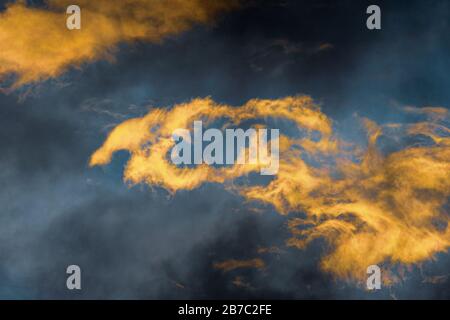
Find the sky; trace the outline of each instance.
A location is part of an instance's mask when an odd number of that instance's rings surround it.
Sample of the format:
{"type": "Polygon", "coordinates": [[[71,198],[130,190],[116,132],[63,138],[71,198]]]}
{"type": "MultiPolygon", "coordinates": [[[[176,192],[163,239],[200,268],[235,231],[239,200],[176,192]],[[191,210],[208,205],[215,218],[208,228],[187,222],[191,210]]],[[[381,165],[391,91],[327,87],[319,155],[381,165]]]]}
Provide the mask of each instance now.
{"type": "MultiPolygon", "coordinates": [[[[164,6],[155,1],[133,0],[112,2],[80,0],[83,29],[70,31],[65,26],[67,1],[0,1],[0,178],[0,299],[181,299],[234,298],[315,299],[450,299],[449,167],[450,47],[450,3],[444,0],[378,1],[247,0],[210,3],[201,0],[169,1],[164,6]],[[220,104],[239,111],[249,100],[269,101],[276,112],[286,97],[299,108],[275,123],[285,135],[296,128],[296,112],[311,112],[325,123],[310,130],[320,132],[327,146],[312,144],[312,163],[300,159],[295,151],[286,151],[289,172],[299,172],[298,182],[281,170],[273,185],[269,183],[258,187],[251,174],[217,182],[209,175],[192,187],[183,184],[175,190],[170,188],[171,180],[152,180],[158,168],[143,170],[143,179],[126,179],[132,161],[147,145],[119,148],[104,163],[93,164],[93,155],[112,139],[109,134],[131,119],[141,119],[155,111],[169,116],[183,104],[195,109],[212,100],[206,116],[213,117],[220,104]],[[379,264],[385,276],[381,290],[369,291],[365,288],[365,261],[379,264]],[[373,2],[381,6],[382,30],[368,30],[366,8],[373,2]],[[66,268],[74,263],[82,269],[82,290],[68,290],[66,268]],[[337,140],[344,149],[348,142],[358,146],[351,156],[368,159],[351,167],[337,161],[349,153],[331,144],[337,140]],[[318,185],[309,190],[305,177],[317,179],[318,185]],[[341,174],[341,178],[328,174],[329,169],[341,174]],[[340,203],[339,209],[326,202],[340,203]],[[307,222],[306,231],[298,227],[307,222]]],[[[166,117],[159,124],[170,126],[166,117]]],[[[187,170],[180,177],[196,174],[187,170]]],[[[301,155],[308,156],[306,143],[301,155]]],[[[161,175],[173,172],[164,168],[161,175]]],[[[133,134],[141,129],[130,127],[133,134]]]]}

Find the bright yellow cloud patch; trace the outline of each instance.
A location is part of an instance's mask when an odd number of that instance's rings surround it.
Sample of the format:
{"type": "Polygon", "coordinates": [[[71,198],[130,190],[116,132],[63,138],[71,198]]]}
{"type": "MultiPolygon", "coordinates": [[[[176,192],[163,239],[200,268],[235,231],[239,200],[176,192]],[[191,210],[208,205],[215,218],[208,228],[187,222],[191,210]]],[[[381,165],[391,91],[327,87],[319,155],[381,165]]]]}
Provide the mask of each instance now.
{"type": "Polygon", "coordinates": [[[0,12],[0,79],[13,73],[17,78],[13,88],[29,83],[44,80],[58,76],[70,67],[79,67],[84,63],[91,62],[100,59],[112,59],[114,51],[119,43],[137,41],[159,42],[165,37],[178,34],[187,30],[195,24],[209,22],[220,12],[228,10],[236,6],[237,2],[233,0],[130,0],[111,1],[107,0],[80,0],[75,2],[81,8],[82,26],[81,30],[67,30],[66,25],[66,8],[74,2],[67,0],[48,0],[48,9],[28,7],[23,1],[9,4],[4,12],[0,12]]]}
{"type": "MultiPolygon", "coordinates": [[[[208,122],[223,118],[227,119],[227,125],[237,125],[245,120],[258,119],[263,123],[268,118],[290,120],[303,134],[295,138],[285,134],[280,136],[280,171],[268,185],[231,185],[230,188],[248,200],[270,204],[281,214],[286,215],[292,236],[287,242],[289,246],[303,248],[316,238],[326,239],[330,247],[321,262],[322,269],[344,279],[365,279],[367,266],[381,263],[410,265],[431,259],[437,253],[447,251],[450,245],[448,202],[450,194],[450,148],[449,111],[443,108],[408,108],[404,111],[424,115],[425,121],[413,124],[390,124],[381,126],[367,119],[362,120],[367,133],[368,146],[364,148],[344,142],[333,134],[332,122],[314,103],[311,98],[303,96],[271,100],[252,100],[240,107],[218,104],[210,99],[198,99],[166,109],[152,109],[145,117],[128,120],[117,126],[110,134],[103,145],[91,157],[90,166],[106,165],[118,150],[128,150],[131,155],[124,172],[124,179],[131,184],[142,183],[162,187],[173,193],[181,189],[193,189],[207,182],[224,183],[258,170],[254,165],[235,165],[222,168],[200,165],[193,168],[181,168],[172,164],[166,154],[174,144],[170,135],[176,128],[190,128],[194,120],[203,119],[208,122]],[[429,143],[407,147],[385,155],[378,149],[377,142],[382,135],[399,137],[418,136],[428,137],[429,143]],[[306,219],[290,218],[288,212],[305,212],[306,219]]],[[[384,277],[385,284],[396,280],[391,277],[384,277]]]]}

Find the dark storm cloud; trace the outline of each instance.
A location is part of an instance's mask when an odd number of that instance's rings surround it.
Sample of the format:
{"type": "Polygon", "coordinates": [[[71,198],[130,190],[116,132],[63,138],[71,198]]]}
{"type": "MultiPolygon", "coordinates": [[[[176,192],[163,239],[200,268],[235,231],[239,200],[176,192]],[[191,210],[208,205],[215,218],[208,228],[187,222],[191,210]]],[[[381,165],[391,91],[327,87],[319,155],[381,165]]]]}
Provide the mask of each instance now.
{"type": "Polygon", "coordinates": [[[171,197],[161,190],[153,191],[139,185],[130,189],[121,182],[122,167],[129,155],[121,154],[105,169],[87,169],[87,162],[91,153],[100,146],[110,128],[124,119],[144,114],[151,105],[167,106],[197,97],[211,96],[217,101],[239,105],[251,98],[273,98],[305,92],[322,102],[324,111],[347,129],[347,135],[355,135],[353,118],[348,116],[354,112],[384,121],[397,119],[395,104],[450,106],[450,97],[448,23],[449,2],[437,1],[378,1],[383,11],[383,30],[370,33],[365,27],[365,10],[369,1],[255,1],[240,11],[221,17],[213,27],[198,27],[187,34],[169,39],[160,45],[140,44],[121,47],[115,63],[102,61],[68,73],[61,78],[8,95],[0,94],[0,167],[3,186],[0,190],[1,215],[0,220],[0,297],[9,298],[361,298],[449,298],[448,281],[436,285],[423,280],[429,277],[447,275],[450,263],[447,255],[438,256],[438,261],[412,270],[410,277],[397,288],[372,294],[333,279],[318,269],[319,257],[327,246],[319,241],[303,251],[284,246],[287,236],[285,219],[269,208],[257,215],[237,197],[216,186],[209,185],[171,197]],[[249,269],[225,272],[212,268],[215,262],[230,259],[251,259],[259,257],[265,262],[265,270],[249,269]],[[65,268],[70,264],[80,264],[83,275],[82,290],[79,294],[65,290],[65,268]],[[258,253],[258,247],[279,247],[280,253],[258,253]],[[240,287],[233,283],[237,277],[248,286],[240,287]],[[21,102],[18,98],[23,93],[29,93],[21,102]]]}
{"type": "Polygon", "coordinates": [[[121,92],[129,98],[162,97],[161,104],[176,102],[194,97],[211,95],[216,101],[240,104],[253,97],[273,98],[295,93],[306,93],[323,100],[323,107],[334,115],[346,117],[357,106],[349,106],[349,96],[372,100],[369,104],[383,104],[390,99],[415,100],[419,105],[425,103],[441,104],[449,98],[445,85],[448,80],[448,62],[444,59],[449,45],[445,39],[448,29],[448,22],[444,19],[449,5],[444,1],[424,2],[382,1],[384,31],[369,32],[365,26],[365,9],[368,2],[360,1],[339,1],[332,5],[319,4],[313,1],[292,1],[280,6],[277,1],[252,6],[221,18],[215,28],[200,28],[184,36],[167,40],[163,46],[141,44],[121,50],[117,64],[102,63],[90,66],[84,71],[91,76],[83,78],[83,90],[96,90],[105,94],[121,92]],[[309,54],[322,44],[331,44],[331,49],[309,54]],[[365,97],[367,91],[372,88],[371,98],[365,97]],[[421,90],[416,90],[416,83],[422,83],[421,90]],[[296,50],[286,50],[286,44],[296,50]]]}

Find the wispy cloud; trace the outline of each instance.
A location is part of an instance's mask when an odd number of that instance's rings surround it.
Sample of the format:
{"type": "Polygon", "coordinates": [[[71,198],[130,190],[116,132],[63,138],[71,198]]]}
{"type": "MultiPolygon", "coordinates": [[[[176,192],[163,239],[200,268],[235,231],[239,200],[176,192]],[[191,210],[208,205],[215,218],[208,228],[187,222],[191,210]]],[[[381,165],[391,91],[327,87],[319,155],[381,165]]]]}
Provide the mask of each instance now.
{"type": "Polygon", "coordinates": [[[81,30],[67,30],[66,25],[66,8],[73,3],[68,0],[48,0],[46,8],[27,6],[24,0],[9,4],[4,12],[0,13],[0,40],[2,47],[0,54],[0,80],[10,76],[14,77],[12,89],[25,84],[57,77],[70,67],[79,68],[85,63],[103,59],[113,60],[117,45],[123,42],[145,41],[157,43],[166,37],[176,35],[189,29],[195,24],[209,23],[220,12],[234,8],[238,2],[234,0],[229,1],[221,0],[214,1],[202,0],[124,0],[118,1],[98,0],[94,1],[86,0],[76,1],[81,8],[82,26],[81,30]]]}
{"type": "MultiPolygon", "coordinates": [[[[332,122],[308,96],[300,96],[271,100],[252,100],[240,107],[234,107],[218,104],[210,99],[195,99],[189,103],[177,105],[170,109],[153,109],[146,116],[125,121],[112,131],[103,145],[91,157],[90,166],[107,165],[116,151],[127,150],[132,154],[125,168],[124,179],[132,184],[143,183],[153,186],[160,186],[173,193],[179,190],[192,190],[207,182],[224,183],[246,175],[258,169],[255,165],[235,165],[223,168],[200,165],[193,168],[180,168],[171,163],[167,155],[174,142],[170,137],[174,129],[190,127],[193,121],[200,118],[210,121],[225,118],[235,125],[243,121],[273,118],[293,121],[302,134],[300,138],[284,134],[280,135],[280,171],[268,185],[243,184],[229,187],[249,201],[257,201],[272,205],[282,216],[293,212],[305,212],[306,218],[289,218],[287,225],[291,235],[286,245],[302,249],[318,238],[326,239],[332,249],[321,260],[321,269],[343,279],[365,279],[367,266],[372,264],[397,263],[408,265],[431,259],[435,254],[446,251],[450,246],[449,218],[443,209],[450,194],[450,134],[448,110],[441,108],[406,108],[406,112],[420,114],[426,118],[410,124],[400,123],[380,125],[368,119],[360,119],[367,136],[367,148],[344,141],[333,133],[332,122]],[[390,136],[407,138],[427,137],[429,142],[404,146],[386,155],[379,150],[379,138],[390,136]]],[[[230,263],[221,265],[224,270],[230,270],[242,264],[230,263]]],[[[383,281],[387,284],[392,283],[396,278],[387,272],[383,281]]]]}
{"type": "Polygon", "coordinates": [[[234,270],[234,269],[245,268],[253,268],[260,269],[265,267],[265,265],[264,261],[258,258],[254,258],[256,259],[244,260],[237,260],[233,259],[215,263],[213,266],[217,269],[223,270],[224,272],[228,272],[234,270]]]}

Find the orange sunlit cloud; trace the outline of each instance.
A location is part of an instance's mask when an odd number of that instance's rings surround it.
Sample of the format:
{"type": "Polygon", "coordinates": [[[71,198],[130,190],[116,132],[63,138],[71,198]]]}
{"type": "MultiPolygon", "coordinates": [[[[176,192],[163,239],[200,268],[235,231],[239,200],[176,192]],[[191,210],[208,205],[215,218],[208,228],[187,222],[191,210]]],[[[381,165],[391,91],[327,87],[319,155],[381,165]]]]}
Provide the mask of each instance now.
{"type": "Polygon", "coordinates": [[[264,261],[258,258],[254,258],[256,259],[242,260],[237,260],[233,259],[215,263],[213,266],[217,269],[222,270],[225,272],[228,272],[236,269],[245,268],[252,268],[261,269],[265,267],[265,265],[264,261]]]}
{"type": "Polygon", "coordinates": [[[12,74],[16,77],[11,89],[22,85],[60,76],[65,71],[70,67],[79,67],[86,63],[102,59],[112,60],[118,44],[123,42],[144,41],[155,43],[159,42],[166,37],[178,34],[187,30],[195,24],[202,24],[210,22],[220,12],[234,8],[238,3],[234,0],[219,0],[215,1],[201,0],[123,0],[119,1],[99,0],[80,0],[75,3],[81,8],[82,25],[81,30],[67,30],[66,25],[66,8],[74,2],[67,0],[47,0],[48,9],[27,6],[24,0],[8,4],[6,10],[0,13],[0,41],[3,45],[0,51],[0,80],[12,74]]]}
{"type": "MultiPolygon", "coordinates": [[[[194,120],[204,119],[209,123],[218,119],[227,119],[228,125],[237,125],[243,121],[253,119],[265,123],[269,118],[290,121],[303,133],[299,138],[280,134],[280,166],[278,174],[266,185],[231,185],[227,188],[249,200],[269,204],[288,219],[287,226],[292,235],[286,245],[302,249],[316,239],[326,239],[329,246],[321,261],[321,269],[341,279],[365,280],[367,266],[381,263],[411,265],[432,259],[436,253],[448,251],[450,244],[449,216],[445,209],[450,195],[450,135],[448,110],[441,108],[405,108],[406,112],[422,115],[426,120],[413,124],[395,124],[379,125],[368,119],[361,119],[367,135],[367,147],[362,147],[342,140],[334,134],[332,122],[308,96],[298,96],[272,100],[254,99],[239,107],[235,107],[216,103],[210,99],[197,99],[165,109],[152,109],[146,116],[125,121],[114,128],[102,146],[94,152],[90,160],[90,166],[106,165],[110,162],[114,153],[121,150],[129,151],[131,156],[124,170],[124,180],[132,185],[140,183],[161,187],[173,193],[179,190],[191,190],[207,182],[224,183],[256,171],[258,166],[246,164],[218,168],[205,165],[181,168],[172,164],[166,154],[174,144],[170,136],[175,128],[190,128],[194,120]],[[387,154],[380,152],[377,142],[385,134],[398,137],[418,136],[429,137],[430,143],[410,146],[387,154]],[[291,217],[290,212],[304,212],[307,218],[291,217]]],[[[383,281],[387,284],[394,282],[394,277],[385,277],[383,281]]]]}

